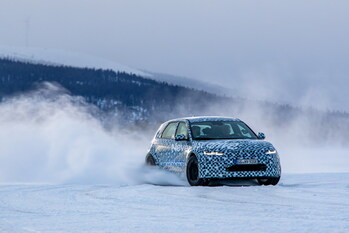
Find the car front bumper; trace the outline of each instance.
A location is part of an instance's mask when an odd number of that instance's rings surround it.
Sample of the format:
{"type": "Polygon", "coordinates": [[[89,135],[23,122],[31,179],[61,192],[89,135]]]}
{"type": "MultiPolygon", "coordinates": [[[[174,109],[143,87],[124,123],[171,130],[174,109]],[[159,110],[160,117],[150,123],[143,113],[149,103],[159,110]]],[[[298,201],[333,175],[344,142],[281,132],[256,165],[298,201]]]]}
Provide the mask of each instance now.
{"type": "Polygon", "coordinates": [[[200,178],[252,178],[281,177],[281,168],[278,154],[275,155],[263,155],[258,158],[258,164],[241,166],[236,164],[236,158],[226,157],[209,156],[201,157],[199,164],[199,174],[200,178]]]}

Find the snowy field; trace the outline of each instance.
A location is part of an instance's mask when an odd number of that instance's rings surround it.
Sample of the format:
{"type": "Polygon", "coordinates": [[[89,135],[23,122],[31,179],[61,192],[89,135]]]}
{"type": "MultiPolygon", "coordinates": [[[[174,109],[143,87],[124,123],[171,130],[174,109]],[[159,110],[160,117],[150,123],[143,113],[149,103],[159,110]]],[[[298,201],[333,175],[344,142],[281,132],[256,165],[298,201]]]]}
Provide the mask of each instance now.
{"type": "MultiPolygon", "coordinates": [[[[348,147],[344,145],[337,145],[332,141],[314,146],[305,146],[306,138],[287,133],[279,136],[278,131],[256,121],[256,129],[267,129],[269,140],[274,143],[280,153],[283,175],[278,186],[258,186],[252,182],[243,182],[227,183],[223,186],[199,187],[191,187],[171,174],[144,168],[144,159],[154,132],[148,133],[132,132],[124,133],[122,125],[116,125],[111,129],[106,130],[100,122],[89,114],[89,108],[75,105],[74,97],[64,95],[45,100],[40,97],[46,90],[0,104],[0,232],[143,232],[313,232],[349,232],[349,166],[348,147]]],[[[304,121],[300,120],[289,128],[289,132],[299,133],[308,130],[304,121]]],[[[57,88],[52,87],[47,90],[55,92],[57,88]]]]}
{"type": "Polygon", "coordinates": [[[0,185],[0,232],[349,232],[349,173],[324,173],[320,174],[285,174],[278,186],[257,186],[252,182],[243,184],[239,182],[219,186],[203,187],[190,187],[185,185],[166,186],[147,184],[121,186],[111,185],[34,185],[0,185]]]}

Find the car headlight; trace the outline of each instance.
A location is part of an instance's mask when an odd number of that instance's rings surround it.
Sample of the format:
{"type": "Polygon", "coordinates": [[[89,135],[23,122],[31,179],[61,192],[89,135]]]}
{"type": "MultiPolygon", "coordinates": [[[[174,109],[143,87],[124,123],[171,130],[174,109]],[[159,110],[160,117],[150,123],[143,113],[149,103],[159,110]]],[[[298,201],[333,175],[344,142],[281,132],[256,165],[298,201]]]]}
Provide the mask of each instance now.
{"type": "Polygon", "coordinates": [[[275,149],[273,150],[269,150],[266,152],[265,153],[265,154],[270,155],[278,153],[277,152],[275,149]]]}
{"type": "Polygon", "coordinates": [[[220,152],[219,152],[204,152],[204,155],[217,155],[220,156],[224,154],[220,152]]]}

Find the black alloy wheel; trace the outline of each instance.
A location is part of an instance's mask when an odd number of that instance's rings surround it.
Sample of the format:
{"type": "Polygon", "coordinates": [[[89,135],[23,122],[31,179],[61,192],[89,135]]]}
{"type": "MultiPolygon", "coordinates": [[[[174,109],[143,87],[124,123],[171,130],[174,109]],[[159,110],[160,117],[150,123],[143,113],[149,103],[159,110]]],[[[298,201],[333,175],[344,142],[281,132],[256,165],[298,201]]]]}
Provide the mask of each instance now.
{"type": "Polygon", "coordinates": [[[188,182],[191,186],[203,186],[208,185],[209,181],[210,180],[199,178],[199,170],[198,161],[196,157],[195,156],[191,156],[187,164],[186,173],[187,178],[188,182]]]}

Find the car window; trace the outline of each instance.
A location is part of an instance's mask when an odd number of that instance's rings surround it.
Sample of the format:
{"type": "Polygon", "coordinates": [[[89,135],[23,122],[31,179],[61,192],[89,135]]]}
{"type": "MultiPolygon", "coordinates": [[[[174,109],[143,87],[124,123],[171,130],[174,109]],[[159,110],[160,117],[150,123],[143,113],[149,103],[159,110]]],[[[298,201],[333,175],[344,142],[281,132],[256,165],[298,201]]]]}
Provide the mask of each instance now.
{"type": "Polygon", "coordinates": [[[180,122],[177,129],[176,135],[181,135],[181,134],[185,136],[187,140],[188,136],[188,133],[186,124],[184,122],[180,122]]]}
{"type": "Polygon", "coordinates": [[[161,138],[168,139],[173,139],[174,137],[174,136],[176,129],[178,123],[176,122],[172,122],[171,124],[170,122],[163,132],[161,138]]]}
{"type": "Polygon", "coordinates": [[[192,122],[191,127],[192,135],[194,140],[200,140],[221,139],[256,139],[257,137],[253,132],[247,125],[240,121],[206,121],[202,122],[192,122]]]}

